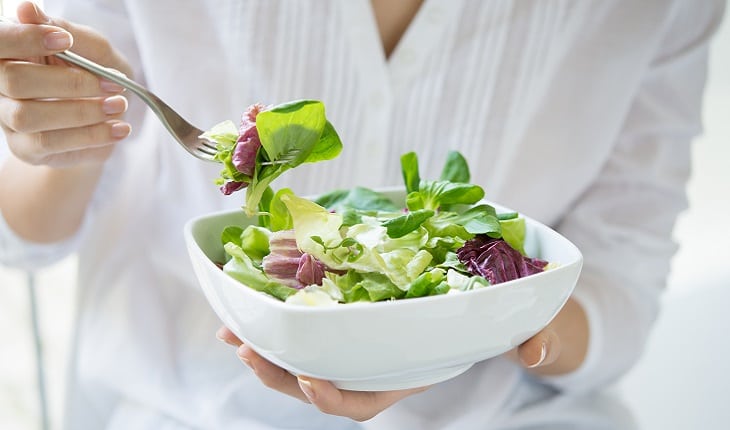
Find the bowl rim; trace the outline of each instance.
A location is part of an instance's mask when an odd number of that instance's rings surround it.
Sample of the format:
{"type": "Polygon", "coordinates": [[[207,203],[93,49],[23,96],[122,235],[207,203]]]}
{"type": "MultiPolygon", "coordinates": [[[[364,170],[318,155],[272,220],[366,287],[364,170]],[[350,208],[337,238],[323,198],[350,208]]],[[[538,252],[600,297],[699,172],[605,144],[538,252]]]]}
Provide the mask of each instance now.
{"type": "MultiPolygon", "coordinates": [[[[388,307],[397,302],[401,306],[414,306],[435,301],[441,302],[457,300],[467,300],[470,295],[481,294],[489,294],[488,291],[499,289],[510,288],[525,282],[525,279],[539,277],[551,276],[551,272],[567,270],[575,265],[583,265],[583,256],[580,250],[574,243],[551,227],[536,220],[522,213],[518,212],[525,220],[527,224],[543,230],[549,235],[564,243],[577,258],[549,270],[482,288],[450,294],[444,294],[407,299],[395,299],[372,302],[339,303],[331,306],[301,306],[287,303],[265,293],[254,289],[229,276],[214,262],[206,254],[196,241],[193,232],[194,226],[207,219],[212,219],[240,212],[244,216],[241,207],[225,209],[200,215],[191,218],[184,225],[184,237],[189,246],[194,246],[195,251],[203,257],[204,263],[209,269],[215,269],[229,282],[234,282],[250,295],[289,312],[298,313],[319,313],[353,311],[360,309],[375,309],[388,307]]],[[[483,199],[479,202],[491,205],[496,209],[507,212],[517,212],[511,209],[487,199],[483,199]]],[[[384,187],[373,190],[384,193],[403,191],[403,187],[384,187]]]]}

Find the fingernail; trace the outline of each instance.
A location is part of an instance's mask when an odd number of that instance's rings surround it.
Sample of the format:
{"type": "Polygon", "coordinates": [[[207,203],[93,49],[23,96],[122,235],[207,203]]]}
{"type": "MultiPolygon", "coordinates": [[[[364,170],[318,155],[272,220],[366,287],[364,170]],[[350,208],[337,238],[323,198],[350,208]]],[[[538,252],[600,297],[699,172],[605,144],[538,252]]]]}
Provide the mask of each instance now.
{"type": "Polygon", "coordinates": [[[131,127],[129,124],[122,122],[115,123],[111,125],[111,136],[115,138],[123,138],[127,136],[131,133],[131,127]]]}
{"type": "Polygon", "coordinates": [[[108,81],[104,79],[100,80],[100,87],[103,91],[111,93],[118,93],[124,91],[124,87],[110,81],[108,81]]]}
{"type": "Polygon", "coordinates": [[[216,334],[215,335],[217,339],[223,342],[225,342],[224,333],[225,330],[224,327],[220,327],[216,332],[216,334]]]}
{"type": "Polygon", "coordinates": [[[237,350],[237,355],[241,361],[245,364],[250,368],[255,371],[254,367],[251,361],[244,355],[247,347],[245,345],[241,345],[237,350]]]}
{"type": "Polygon", "coordinates": [[[104,100],[102,104],[102,111],[108,115],[118,114],[126,111],[127,107],[127,101],[124,97],[120,96],[113,96],[104,100]]]}
{"type": "Polygon", "coordinates": [[[547,353],[547,346],[545,342],[541,342],[541,354],[538,361],[535,363],[528,365],[527,368],[534,368],[538,366],[543,363],[546,357],[547,353]]]}
{"type": "Polygon", "coordinates": [[[239,356],[240,360],[251,369],[254,370],[253,366],[250,360],[244,357],[239,356]]]}
{"type": "Polygon", "coordinates": [[[70,48],[72,44],[72,38],[70,33],[59,31],[47,33],[44,37],[44,45],[46,49],[53,50],[64,50],[70,48]]]}
{"type": "Polygon", "coordinates": [[[315,398],[315,394],[311,381],[306,380],[301,377],[297,377],[300,388],[304,393],[307,397],[308,399],[312,400],[315,398]]]}

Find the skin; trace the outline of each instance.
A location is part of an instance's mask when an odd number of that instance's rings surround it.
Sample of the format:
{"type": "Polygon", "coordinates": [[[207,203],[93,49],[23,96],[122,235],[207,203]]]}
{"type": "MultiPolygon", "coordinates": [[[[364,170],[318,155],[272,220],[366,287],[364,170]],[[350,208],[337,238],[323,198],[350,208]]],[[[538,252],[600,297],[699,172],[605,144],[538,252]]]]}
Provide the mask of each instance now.
{"type": "Polygon", "coordinates": [[[12,154],[0,168],[0,206],[8,224],[21,238],[38,243],[59,241],[71,236],[78,229],[103,167],[115,144],[130,134],[131,127],[120,119],[128,105],[121,88],[76,68],[69,67],[50,55],[71,47],[78,53],[102,64],[128,74],[132,71],[124,59],[101,36],[89,29],[56,19],[52,20],[32,4],[26,2],[19,6],[17,13],[20,24],[0,23],[0,123],[12,154]]]}
{"type": "MultiPolygon", "coordinates": [[[[27,2],[20,5],[17,12],[19,24],[0,24],[0,123],[12,154],[0,168],[0,208],[9,226],[23,239],[40,243],[58,241],[72,236],[78,229],[107,159],[115,146],[129,135],[131,128],[122,118],[128,105],[121,88],[78,69],[66,65],[50,55],[69,48],[90,59],[131,76],[129,64],[99,34],[88,28],[48,17],[35,5],[27,2]]],[[[424,391],[429,387],[387,392],[356,392],[339,390],[327,381],[294,376],[265,360],[244,344],[224,326],[217,333],[218,338],[236,347],[238,357],[254,371],[264,385],[313,405],[325,413],[342,416],[361,421],[371,418],[405,397],[424,391]]],[[[589,338],[586,316],[579,304],[571,299],[552,322],[542,331],[506,355],[535,375],[556,375],[576,370],[584,360],[589,338]]],[[[372,0],[374,13],[386,58],[392,53],[420,6],[421,0],[372,0]]]]}
{"type": "Polygon", "coordinates": [[[396,2],[389,0],[371,0],[373,11],[386,58],[390,57],[411,22],[417,13],[422,3],[422,0],[400,0],[396,2]]]}

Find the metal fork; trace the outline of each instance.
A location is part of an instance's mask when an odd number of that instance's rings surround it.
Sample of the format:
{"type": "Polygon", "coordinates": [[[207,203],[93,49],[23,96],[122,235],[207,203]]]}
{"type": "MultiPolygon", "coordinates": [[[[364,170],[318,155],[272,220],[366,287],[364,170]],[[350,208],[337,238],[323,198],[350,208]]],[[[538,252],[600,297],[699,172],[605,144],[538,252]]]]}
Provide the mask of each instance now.
{"type": "Polygon", "coordinates": [[[115,83],[129,90],[138,96],[155,113],[167,130],[180,145],[191,154],[197,158],[206,161],[217,161],[213,158],[217,152],[215,144],[200,137],[204,132],[190,124],[175,111],[149,90],[114,69],[107,68],[70,51],[55,54],[56,57],[115,83]]]}

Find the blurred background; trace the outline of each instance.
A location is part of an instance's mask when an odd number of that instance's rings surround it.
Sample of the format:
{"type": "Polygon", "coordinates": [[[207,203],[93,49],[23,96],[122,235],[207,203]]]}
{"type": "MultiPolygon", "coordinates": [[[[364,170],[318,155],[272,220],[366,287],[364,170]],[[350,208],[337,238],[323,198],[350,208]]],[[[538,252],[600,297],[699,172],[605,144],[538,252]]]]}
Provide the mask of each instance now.
{"type": "MultiPolygon", "coordinates": [[[[674,260],[663,308],[646,352],[636,367],[612,389],[634,413],[642,430],[707,429],[721,428],[730,422],[727,389],[730,385],[730,343],[725,329],[730,326],[730,313],[726,309],[730,301],[730,148],[730,15],[727,10],[723,25],[713,42],[709,80],[706,90],[704,115],[705,133],[693,143],[694,172],[687,189],[691,207],[680,218],[675,230],[680,249],[674,260]]],[[[75,259],[73,257],[32,275],[0,267],[0,429],[41,429],[44,425],[44,408],[47,428],[59,429],[64,391],[64,376],[74,310],[75,259]],[[44,366],[38,367],[38,350],[44,366]]],[[[0,0],[5,15],[14,15],[18,0],[0,0]]]]}

